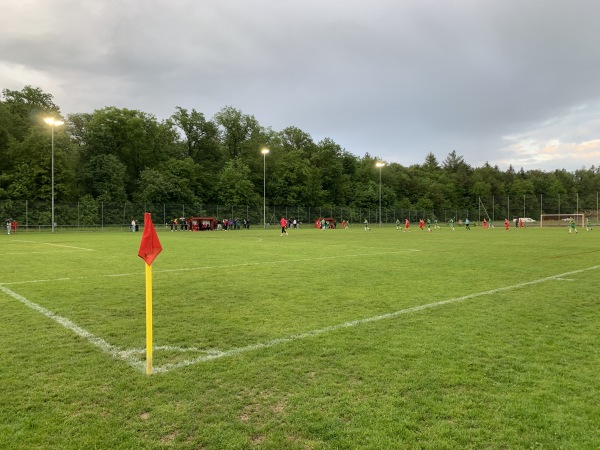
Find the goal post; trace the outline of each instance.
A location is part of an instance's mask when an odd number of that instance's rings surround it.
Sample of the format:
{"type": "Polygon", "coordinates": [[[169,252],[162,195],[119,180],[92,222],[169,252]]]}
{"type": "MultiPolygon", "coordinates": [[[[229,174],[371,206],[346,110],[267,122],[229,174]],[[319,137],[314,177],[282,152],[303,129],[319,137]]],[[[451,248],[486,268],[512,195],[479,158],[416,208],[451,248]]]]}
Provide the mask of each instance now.
{"type": "Polygon", "coordinates": [[[540,227],[561,226],[568,226],[572,218],[576,225],[581,227],[585,226],[585,214],[581,213],[576,214],[541,214],[540,219],[540,227]]]}

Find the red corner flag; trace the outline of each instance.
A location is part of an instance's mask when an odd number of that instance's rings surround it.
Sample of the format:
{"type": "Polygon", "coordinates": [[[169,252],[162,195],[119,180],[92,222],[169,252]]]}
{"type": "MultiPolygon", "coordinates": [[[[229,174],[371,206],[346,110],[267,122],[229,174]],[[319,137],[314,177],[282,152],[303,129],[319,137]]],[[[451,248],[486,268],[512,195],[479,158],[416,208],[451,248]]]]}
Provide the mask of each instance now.
{"type": "Polygon", "coordinates": [[[144,213],[144,228],[141,242],[138,254],[138,256],[145,260],[146,264],[151,265],[153,261],[162,250],[162,248],[152,221],[150,213],[144,213]]]}

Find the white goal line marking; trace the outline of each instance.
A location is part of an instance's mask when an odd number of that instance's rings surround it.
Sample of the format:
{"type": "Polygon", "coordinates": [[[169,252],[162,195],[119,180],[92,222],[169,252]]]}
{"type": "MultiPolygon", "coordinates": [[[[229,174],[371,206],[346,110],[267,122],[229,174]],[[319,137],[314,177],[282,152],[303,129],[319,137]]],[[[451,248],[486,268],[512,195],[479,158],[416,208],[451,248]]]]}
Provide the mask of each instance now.
{"type": "MultiPolygon", "coordinates": [[[[321,335],[327,333],[368,323],[397,317],[403,315],[483,296],[499,293],[546,282],[561,280],[563,277],[599,269],[600,266],[592,266],[539,279],[471,294],[431,303],[408,308],[389,313],[356,320],[302,333],[287,336],[260,343],[253,344],[224,351],[216,349],[206,349],[188,348],[169,346],[156,346],[154,350],[163,350],[185,352],[203,352],[202,356],[176,363],[153,367],[153,373],[165,373],[171,370],[225,357],[232,356],[251,351],[257,350],[321,335]]],[[[87,331],[70,320],[55,313],[27,299],[2,285],[0,285],[0,290],[11,297],[72,331],[114,358],[121,360],[140,372],[145,373],[145,362],[138,359],[134,356],[145,352],[145,349],[122,349],[111,344],[87,331]]]]}
{"type": "Polygon", "coordinates": [[[137,361],[132,358],[128,358],[126,354],[119,348],[96,336],[68,319],[57,314],[31,301],[7,288],[0,284],[0,290],[20,302],[75,333],[114,358],[123,360],[137,370],[144,371],[145,363],[141,361],[137,361]]]}
{"type": "MultiPolygon", "coordinates": [[[[276,264],[278,265],[287,263],[346,258],[376,256],[390,254],[395,254],[417,252],[422,251],[418,249],[402,249],[397,251],[391,251],[371,253],[350,254],[296,259],[284,260],[262,261],[233,264],[213,266],[207,266],[157,270],[153,270],[154,274],[162,273],[185,272],[202,270],[234,268],[276,264]]],[[[106,277],[119,277],[142,276],[143,272],[113,274],[101,275],[85,277],[63,277],[55,279],[46,279],[30,280],[11,282],[4,282],[0,284],[5,286],[10,285],[51,282],[56,281],[80,280],[93,278],[106,277]]]]}

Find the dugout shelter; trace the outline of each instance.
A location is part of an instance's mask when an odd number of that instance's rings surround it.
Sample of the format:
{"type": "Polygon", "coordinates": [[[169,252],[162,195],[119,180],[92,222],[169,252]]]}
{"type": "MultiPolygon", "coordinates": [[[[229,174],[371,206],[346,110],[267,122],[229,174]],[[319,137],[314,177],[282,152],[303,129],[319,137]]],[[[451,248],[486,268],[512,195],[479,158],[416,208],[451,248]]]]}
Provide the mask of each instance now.
{"type": "Polygon", "coordinates": [[[192,231],[210,231],[214,230],[217,221],[212,217],[193,217],[188,219],[188,229],[192,231]]]}
{"type": "Polygon", "coordinates": [[[317,218],[315,221],[315,228],[319,228],[318,229],[322,228],[322,221],[324,220],[326,223],[326,227],[328,228],[335,229],[336,225],[336,222],[334,218],[317,218]]]}

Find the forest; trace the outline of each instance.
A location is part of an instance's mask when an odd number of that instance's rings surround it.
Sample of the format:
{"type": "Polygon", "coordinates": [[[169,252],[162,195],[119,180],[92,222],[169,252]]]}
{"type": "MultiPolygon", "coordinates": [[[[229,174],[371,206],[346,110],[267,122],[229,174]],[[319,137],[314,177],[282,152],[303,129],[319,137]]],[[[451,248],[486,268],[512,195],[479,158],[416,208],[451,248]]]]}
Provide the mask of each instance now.
{"type": "Polygon", "coordinates": [[[178,107],[168,119],[160,121],[152,113],[113,107],[62,116],[51,94],[30,85],[19,91],[4,89],[0,101],[0,215],[19,215],[25,202],[33,211],[36,205],[45,205],[38,221],[45,221],[53,187],[56,205],[81,204],[96,212],[100,204],[185,205],[192,214],[211,205],[232,206],[261,209],[263,205],[291,208],[336,208],[383,209],[387,211],[419,211],[442,218],[452,214],[447,211],[476,211],[485,205],[499,216],[524,214],[534,217],[542,212],[597,212],[600,187],[600,169],[594,167],[573,171],[501,170],[496,166],[473,167],[453,149],[441,162],[431,153],[423,153],[424,163],[405,167],[395,162],[376,168],[377,155],[358,156],[347,151],[329,137],[316,143],[308,132],[293,126],[277,131],[259,123],[255,116],[226,105],[210,119],[198,110],[178,107]],[[65,122],[62,126],[50,125],[43,120],[49,117],[65,122]]]}

